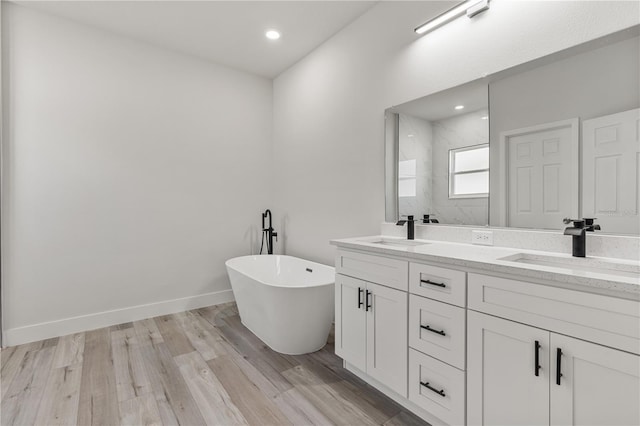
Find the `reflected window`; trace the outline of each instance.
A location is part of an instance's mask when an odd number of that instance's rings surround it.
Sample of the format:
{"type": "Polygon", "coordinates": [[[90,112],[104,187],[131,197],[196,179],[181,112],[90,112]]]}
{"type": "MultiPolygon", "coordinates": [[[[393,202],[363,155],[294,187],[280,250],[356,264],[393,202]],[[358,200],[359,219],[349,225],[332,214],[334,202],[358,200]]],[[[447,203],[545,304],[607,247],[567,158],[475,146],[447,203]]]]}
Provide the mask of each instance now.
{"type": "Polygon", "coordinates": [[[398,197],[416,197],[416,159],[411,159],[413,160],[399,161],[398,174],[398,197]]]}
{"type": "Polygon", "coordinates": [[[449,151],[449,199],[462,198],[484,198],[488,197],[489,189],[489,144],[483,144],[463,148],[453,149],[449,151]]]}

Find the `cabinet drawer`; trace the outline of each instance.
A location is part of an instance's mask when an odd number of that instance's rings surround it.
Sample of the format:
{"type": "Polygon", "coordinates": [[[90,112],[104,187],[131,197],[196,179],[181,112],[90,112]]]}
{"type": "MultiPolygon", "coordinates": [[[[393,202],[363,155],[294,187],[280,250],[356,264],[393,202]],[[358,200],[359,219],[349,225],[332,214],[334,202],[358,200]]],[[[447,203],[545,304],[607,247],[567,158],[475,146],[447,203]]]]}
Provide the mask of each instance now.
{"type": "Polygon", "coordinates": [[[409,324],[409,345],[413,348],[463,370],[465,369],[465,346],[466,332],[465,309],[429,299],[414,295],[410,295],[409,324]]]}
{"type": "Polygon", "coordinates": [[[411,293],[437,300],[465,308],[466,300],[466,272],[411,262],[409,269],[409,289],[411,293]]]}
{"type": "Polygon", "coordinates": [[[337,273],[361,279],[401,290],[407,291],[408,285],[407,281],[408,277],[408,262],[379,256],[341,250],[337,252],[336,261],[336,273],[337,273]]]}
{"type": "Polygon", "coordinates": [[[640,304],[636,301],[537,284],[476,274],[469,274],[469,308],[475,310],[523,323],[635,353],[640,354],[640,304]]]}
{"type": "Polygon", "coordinates": [[[446,423],[452,425],[463,425],[465,421],[465,373],[449,365],[414,350],[410,348],[409,353],[409,400],[413,402],[446,423]]]}

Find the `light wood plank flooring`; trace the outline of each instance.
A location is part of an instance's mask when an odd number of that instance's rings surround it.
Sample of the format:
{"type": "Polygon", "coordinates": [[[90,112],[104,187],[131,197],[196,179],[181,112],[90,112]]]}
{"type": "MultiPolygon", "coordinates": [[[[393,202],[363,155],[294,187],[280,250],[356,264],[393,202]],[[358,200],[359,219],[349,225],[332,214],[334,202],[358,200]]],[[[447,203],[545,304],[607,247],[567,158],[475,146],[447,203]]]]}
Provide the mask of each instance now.
{"type": "Polygon", "coordinates": [[[281,355],[271,350],[241,324],[235,304],[229,303],[120,325],[4,349],[1,353],[1,422],[2,426],[17,425],[237,425],[426,425],[422,421],[341,367],[343,362],[335,356],[332,336],[326,347],[315,353],[298,356],[281,355]]]}

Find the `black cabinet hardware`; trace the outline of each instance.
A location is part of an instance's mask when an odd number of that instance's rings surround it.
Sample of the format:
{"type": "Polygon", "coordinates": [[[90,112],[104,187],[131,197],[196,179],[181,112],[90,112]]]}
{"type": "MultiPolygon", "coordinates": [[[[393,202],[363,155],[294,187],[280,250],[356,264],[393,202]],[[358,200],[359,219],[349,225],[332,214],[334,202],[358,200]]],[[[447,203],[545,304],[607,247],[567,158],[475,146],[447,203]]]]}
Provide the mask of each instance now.
{"type": "Polygon", "coordinates": [[[436,330],[427,325],[426,326],[420,325],[420,328],[427,330],[434,333],[438,334],[442,336],[446,336],[446,334],[444,330],[436,330]]]}
{"type": "Polygon", "coordinates": [[[360,309],[362,305],[363,307],[362,297],[363,289],[359,287],[358,288],[358,309],[360,309]]]}
{"type": "Polygon", "coordinates": [[[541,347],[540,343],[536,339],[535,344],[535,348],[534,357],[535,359],[534,364],[535,376],[539,376],[539,372],[541,368],[539,364],[539,351],[541,347]]]}
{"type": "Polygon", "coordinates": [[[366,292],[365,303],[366,303],[365,310],[368,311],[369,311],[370,308],[372,308],[372,306],[370,303],[370,297],[372,294],[373,293],[367,290],[366,292]]]}
{"type": "Polygon", "coordinates": [[[443,283],[439,283],[428,280],[425,280],[421,279],[420,282],[422,283],[431,285],[445,288],[446,286],[447,285],[443,283]]]}
{"type": "Polygon", "coordinates": [[[421,385],[438,394],[444,397],[446,396],[444,390],[438,390],[430,386],[429,382],[420,382],[421,385]]]}
{"type": "Polygon", "coordinates": [[[562,352],[561,348],[557,348],[557,352],[556,357],[557,355],[556,364],[556,383],[557,385],[561,385],[561,376],[562,378],[561,369],[561,364],[562,352]]]}

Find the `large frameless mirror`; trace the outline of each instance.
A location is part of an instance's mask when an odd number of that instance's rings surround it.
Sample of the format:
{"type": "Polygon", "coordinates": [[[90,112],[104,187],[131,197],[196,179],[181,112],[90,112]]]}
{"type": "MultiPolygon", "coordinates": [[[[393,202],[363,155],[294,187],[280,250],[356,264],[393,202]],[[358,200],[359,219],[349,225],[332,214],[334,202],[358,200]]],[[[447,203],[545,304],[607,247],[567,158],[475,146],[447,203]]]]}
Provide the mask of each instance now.
{"type": "Polygon", "coordinates": [[[564,217],[595,217],[603,232],[638,235],[640,231],[640,44],[638,26],[460,86],[429,95],[386,110],[386,220],[392,222],[405,215],[413,215],[420,220],[427,214],[429,223],[545,229],[562,229],[564,217]]]}

